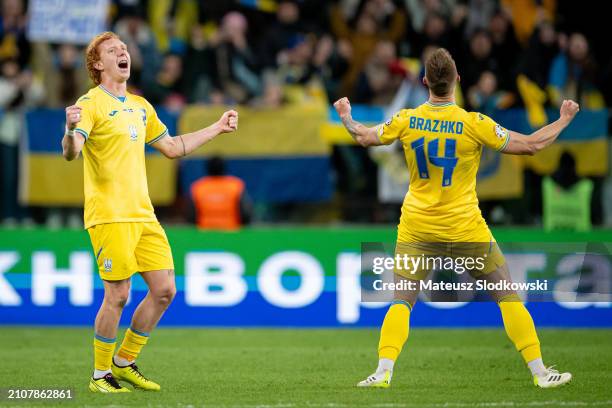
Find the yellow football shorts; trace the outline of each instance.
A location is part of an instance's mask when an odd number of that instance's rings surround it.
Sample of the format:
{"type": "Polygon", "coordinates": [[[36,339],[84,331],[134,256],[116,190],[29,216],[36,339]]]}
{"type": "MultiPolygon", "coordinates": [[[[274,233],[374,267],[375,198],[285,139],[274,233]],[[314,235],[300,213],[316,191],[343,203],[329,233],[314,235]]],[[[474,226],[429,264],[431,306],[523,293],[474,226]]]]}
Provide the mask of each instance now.
{"type": "Polygon", "coordinates": [[[429,236],[421,236],[422,240],[419,240],[419,235],[412,232],[399,230],[395,253],[397,259],[398,254],[402,260],[410,260],[395,266],[395,273],[411,280],[423,280],[434,270],[446,269],[449,265],[457,273],[469,273],[473,278],[477,279],[489,274],[504,265],[505,259],[501,250],[487,227],[478,228],[470,234],[474,241],[470,242],[428,242],[429,236]]]}
{"type": "Polygon", "coordinates": [[[144,272],[158,270],[174,269],[173,259],[169,243],[164,230],[158,222],[123,222],[119,223],[98,224],[88,229],[99,270],[100,277],[104,280],[113,281],[127,279],[137,272],[144,272]]]}

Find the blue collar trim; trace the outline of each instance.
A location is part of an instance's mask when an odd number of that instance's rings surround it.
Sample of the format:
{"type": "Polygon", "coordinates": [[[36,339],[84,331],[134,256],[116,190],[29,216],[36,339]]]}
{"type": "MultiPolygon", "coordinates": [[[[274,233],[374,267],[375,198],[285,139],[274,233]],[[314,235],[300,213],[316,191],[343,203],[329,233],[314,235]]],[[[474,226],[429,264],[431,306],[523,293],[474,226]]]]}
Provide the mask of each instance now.
{"type": "Polygon", "coordinates": [[[100,90],[101,89],[106,93],[112,97],[118,100],[123,103],[127,100],[127,95],[125,96],[117,96],[115,95],[107,89],[101,84],[99,86],[100,90]]]}

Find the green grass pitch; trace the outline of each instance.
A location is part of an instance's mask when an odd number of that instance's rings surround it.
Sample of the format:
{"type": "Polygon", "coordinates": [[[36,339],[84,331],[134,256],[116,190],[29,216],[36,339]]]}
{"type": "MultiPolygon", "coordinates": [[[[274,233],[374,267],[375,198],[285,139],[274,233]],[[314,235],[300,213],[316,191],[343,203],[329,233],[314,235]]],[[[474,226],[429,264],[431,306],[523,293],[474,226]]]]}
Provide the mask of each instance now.
{"type": "Polygon", "coordinates": [[[398,362],[390,389],[357,389],[354,384],[373,371],[376,363],[377,329],[308,330],[302,329],[159,329],[154,332],[138,363],[144,373],[163,385],[160,393],[135,392],[121,395],[92,394],[86,389],[92,366],[92,329],[11,327],[0,329],[0,389],[9,387],[30,388],[68,387],[74,390],[74,400],[66,403],[0,400],[0,406],[19,407],[49,405],[73,407],[89,406],[210,407],[331,407],[528,407],[589,406],[612,407],[612,330],[539,330],[545,361],[575,374],[572,383],[559,389],[541,390],[531,385],[529,373],[502,330],[412,329],[409,340],[398,362]]]}

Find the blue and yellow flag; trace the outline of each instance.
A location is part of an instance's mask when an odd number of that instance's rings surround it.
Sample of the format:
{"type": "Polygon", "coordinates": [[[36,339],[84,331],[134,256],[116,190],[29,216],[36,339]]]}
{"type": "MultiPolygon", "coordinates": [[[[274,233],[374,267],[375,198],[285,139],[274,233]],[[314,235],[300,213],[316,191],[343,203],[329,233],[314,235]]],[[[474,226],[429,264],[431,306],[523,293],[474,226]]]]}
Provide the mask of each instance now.
{"type": "MultiPolygon", "coordinates": [[[[80,157],[76,162],[66,162],[62,155],[61,141],[65,126],[65,114],[63,110],[55,109],[37,109],[26,113],[26,136],[21,147],[20,202],[29,205],[54,206],[82,206],[84,201],[83,184],[83,164],[80,157]]],[[[146,162],[149,194],[154,205],[168,205],[174,202],[176,193],[176,164],[147,146],[146,151],[146,162]]],[[[171,133],[176,131],[176,118],[162,109],[157,110],[160,118],[166,125],[171,133]]]]}

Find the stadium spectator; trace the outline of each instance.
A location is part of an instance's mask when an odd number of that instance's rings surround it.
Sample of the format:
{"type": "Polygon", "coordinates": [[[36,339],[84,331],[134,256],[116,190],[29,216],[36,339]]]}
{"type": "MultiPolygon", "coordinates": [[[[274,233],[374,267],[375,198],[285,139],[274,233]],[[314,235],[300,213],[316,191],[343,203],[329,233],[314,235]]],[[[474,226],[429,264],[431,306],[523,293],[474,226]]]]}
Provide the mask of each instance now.
{"type": "Polygon", "coordinates": [[[413,30],[418,33],[423,32],[428,16],[434,14],[439,15],[443,18],[447,18],[451,15],[453,10],[458,6],[456,0],[403,0],[406,9],[410,20],[410,24],[413,30]]]}
{"type": "MultiPolygon", "coordinates": [[[[475,31],[488,28],[491,18],[494,14],[497,6],[496,2],[488,0],[468,0],[465,12],[465,27],[464,32],[465,38],[470,38],[475,31]]],[[[457,5],[455,9],[460,9],[461,5],[457,5]]]]}
{"type": "Polygon", "coordinates": [[[84,68],[81,52],[77,47],[71,44],[62,44],[56,47],[55,50],[44,43],[37,43],[34,48],[38,66],[36,71],[45,70],[45,106],[58,108],[68,106],[74,103],[78,97],[85,93],[89,85],[87,72],[84,68]]]}
{"type": "Polygon", "coordinates": [[[295,0],[283,0],[279,2],[276,13],[276,19],[266,33],[261,48],[261,54],[262,64],[266,67],[276,67],[279,63],[278,58],[283,59],[283,53],[288,49],[307,33],[302,20],[300,20],[300,12],[298,4],[295,0]]]}
{"type": "Polygon", "coordinates": [[[185,105],[186,101],[183,95],[182,70],[182,59],[177,54],[169,54],[164,57],[161,68],[154,81],[150,82],[144,84],[144,95],[152,104],[163,106],[168,110],[177,112],[185,105]]]}
{"type": "Polygon", "coordinates": [[[161,63],[161,57],[153,33],[141,15],[139,9],[129,8],[122,14],[123,16],[115,24],[114,30],[122,39],[127,46],[131,57],[131,84],[139,88],[145,83],[154,80],[155,75],[161,63]]]}
{"type": "Polygon", "coordinates": [[[488,71],[493,72],[497,77],[497,65],[491,54],[492,50],[492,43],[490,34],[484,30],[480,30],[475,32],[470,40],[467,56],[469,63],[462,66],[461,75],[461,83],[464,93],[477,83],[483,72],[488,71]]]}
{"type": "Polygon", "coordinates": [[[535,29],[529,41],[529,45],[524,52],[519,71],[524,74],[539,87],[543,89],[547,86],[551,66],[553,61],[559,52],[557,34],[553,26],[550,22],[544,21],[535,29]]]}
{"type": "Polygon", "coordinates": [[[397,58],[395,46],[391,41],[381,41],[377,45],[371,57],[360,75],[356,85],[355,102],[360,103],[380,105],[388,105],[392,100],[407,73],[397,58]]]}
{"type": "Polygon", "coordinates": [[[0,22],[0,60],[4,60],[11,59],[16,61],[21,69],[27,66],[30,62],[31,48],[30,44],[26,37],[26,18],[23,1],[21,0],[2,0],[0,22]]]}
{"type": "Polygon", "coordinates": [[[264,104],[269,107],[279,106],[282,99],[288,102],[298,102],[303,100],[304,95],[300,90],[311,81],[319,77],[319,70],[323,61],[326,60],[331,50],[324,47],[317,47],[316,39],[312,36],[299,36],[298,34],[278,58],[278,67],[274,75],[268,70],[267,74],[264,78],[265,82],[264,100],[264,104]],[[314,57],[315,51],[315,46],[319,55],[316,62],[314,57]]]}
{"type": "MultiPolygon", "coordinates": [[[[576,9],[551,0],[339,0],[332,2],[321,0],[278,0],[276,9],[266,9],[264,2],[206,2],[191,0],[146,1],[142,0],[113,0],[108,12],[113,28],[127,44],[132,56],[131,92],[146,94],[155,104],[178,112],[187,103],[248,104],[254,107],[272,108],[321,96],[321,83],[329,101],[352,95],[355,102],[378,105],[388,112],[420,104],[424,90],[418,74],[423,56],[438,46],[444,46],[452,52],[461,68],[462,95],[457,95],[458,103],[488,113],[514,106],[520,96],[530,124],[536,127],[548,121],[546,108],[567,97],[580,99],[583,109],[603,107],[603,97],[612,105],[612,61],[590,32],[576,21],[576,9]],[[568,39],[563,30],[582,30],[592,36],[573,35],[568,39]],[[516,40],[528,34],[528,42],[516,40]]],[[[25,28],[28,2],[21,0],[2,0],[0,22],[0,63],[17,61],[20,71],[31,66],[34,81],[44,84],[44,104],[49,107],[72,103],[86,85],[80,59],[75,57],[79,48],[69,44],[28,43],[25,28]]],[[[369,155],[345,145],[334,145],[333,152],[334,175],[341,200],[348,194],[371,194],[376,186],[364,174],[372,165],[369,155]]]]}
{"type": "Polygon", "coordinates": [[[576,171],[576,165],[574,157],[569,152],[564,152],[560,158],[558,169],[552,176],[544,178],[542,182],[543,212],[543,222],[545,230],[566,229],[580,231],[587,231],[591,229],[591,202],[594,184],[591,180],[579,177],[576,171]]]}
{"type": "Polygon", "coordinates": [[[407,32],[409,55],[417,58],[423,54],[424,50],[428,47],[443,47],[460,56],[461,54],[463,42],[463,34],[465,31],[467,12],[466,6],[460,5],[453,8],[452,14],[432,11],[427,14],[421,31],[415,32],[407,32]]]}
{"type": "Polygon", "coordinates": [[[497,74],[500,89],[511,90],[515,88],[516,66],[517,68],[516,57],[520,51],[520,47],[515,37],[512,32],[511,22],[505,13],[500,11],[494,14],[490,21],[489,28],[492,44],[491,57],[496,63],[499,68],[497,74]]]}
{"type": "Polygon", "coordinates": [[[248,23],[246,18],[241,13],[233,11],[224,16],[217,34],[211,39],[210,56],[212,65],[210,73],[214,91],[213,100],[219,102],[224,101],[230,103],[248,103],[253,97],[262,94],[262,82],[258,72],[259,64],[247,39],[248,23]]]}
{"type": "Polygon", "coordinates": [[[206,169],[207,175],[194,182],[191,187],[191,196],[195,211],[196,224],[199,228],[206,229],[234,230],[250,222],[251,212],[250,201],[246,193],[244,182],[235,176],[227,175],[225,171],[225,163],[221,157],[213,157],[207,160],[206,169]]]}
{"type": "Polygon", "coordinates": [[[426,47],[430,46],[443,47],[448,49],[451,48],[450,32],[449,31],[448,22],[442,14],[436,13],[431,13],[426,18],[424,23],[422,33],[414,35],[414,39],[410,45],[411,53],[412,56],[417,56],[421,55],[426,47]]]}
{"type": "Polygon", "coordinates": [[[187,101],[190,103],[209,102],[212,88],[210,73],[212,68],[211,57],[208,41],[206,37],[204,26],[198,24],[192,27],[191,36],[184,60],[184,82],[190,86],[185,88],[187,101]]]}
{"type": "Polygon", "coordinates": [[[506,12],[512,19],[514,30],[517,40],[524,46],[528,43],[533,31],[542,20],[554,21],[557,0],[501,0],[501,4],[506,12]]]}
{"type": "Polygon", "coordinates": [[[351,49],[351,57],[348,68],[341,85],[340,93],[346,95],[352,95],[357,79],[379,41],[385,40],[397,43],[403,36],[406,28],[405,24],[406,18],[404,11],[396,6],[390,1],[382,1],[384,13],[380,12],[381,6],[377,0],[369,0],[361,3],[351,23],[347,21],[340,6],[333,6],[331,10],[331,28],[337,39],[349,42],[351,49]]]}
{"type": "Polygon", "coordinates": [[[571,98],[575,100],[587,109],[598,109],[604,106],[603,98],[597,87],[597,65],[590,53],[589,45],[585,36],[580,33],[573,33],[569,38],[566,52],[562,52],[556,57],[551,66],[549,88],[553,104],[559,107],[564,99],[571,98]]]}
{"type": "Polygon", "coordinates": [[[491,71],[484,71],[481,75],[477,83],[468,90],[468,102],[471,108],[488,115],[492,115],[496,109],[503,109],[508,107],[514,101],[514,97],[509,93],[498,89],[497,78],[491,71]]]}
{"type": "Polygon", "coordinates": [[[0,198],[0,222],[7,225],[13,225],[24,217],[24,212],[18,203],[17,197],[19,174],[19,153],[18,142],[23,131],[24,121],[23,116],[26,108],[35,106],[41,102],[45,92],[41,84],[35,81],[30,71],[21,69],[18,58],[4,60],[0,66],[0,109],[2,113],[0,117],[0,198]]]}
{"type": "Polygon", "coordinates": [[[339,95],[341,82],[349,67],[350,61],[352,57],[352,48],[349,42],[345,40],[334,42],[330,35],[324,35],[318,42],[316,51],[314,57],[314,65],[317,67],[323,81],[329,102],[336,100],[339,95]]]}

